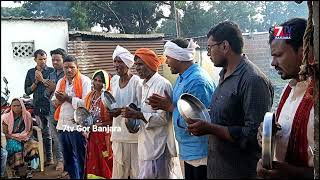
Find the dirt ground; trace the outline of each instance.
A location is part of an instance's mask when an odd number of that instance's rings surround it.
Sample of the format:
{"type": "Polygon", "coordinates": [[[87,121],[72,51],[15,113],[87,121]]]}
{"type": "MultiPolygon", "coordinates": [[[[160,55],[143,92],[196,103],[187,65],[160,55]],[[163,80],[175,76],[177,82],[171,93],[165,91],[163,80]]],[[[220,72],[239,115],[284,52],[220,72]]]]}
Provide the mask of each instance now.
{"type": "MultiPolygon", "coordinates": [[[[70,179],[68,175],[64,176],[62,176],[62,172],[57,171],[55,170],[56,166],[54,163],[54,165],[46,166],[45,165],[44,172],[40,172],[40,168],[37,169],[32,171],[32,175],[31,179],[70,179]]],[[[171,179],[183,179],[184,170],[183,161],[179,160],[180,159],[176,157],[174,163],[174,172],[177,174],[171,174],[170,180],[171,179]]],[[[56,155],[54,150],[54,160],[56,163],[56,155]]]]}
{"type": "MultiPolygon", "coordinates": [[[[34,172],[32,173],[33,175],[32,179],[69,179],[69,177],[68,175],[64,177],[60,177],[61,175],[61,173],[55,170],[55,165],[53,165],[45,167],[45,171],[43,172],[34,172]]],[[[183,179],[183,175],[182,175],[184,170],[183,165],[183,160],[182,162],[181,160],[179,165],[177,163],[175,166],[175,172],[177,172],[177,174],[169,178],[176,179],[183,179]],[[180,165],[182,165],[182,166],[178,166],[180,165]]]]}
{"type": "Polygon", "coordinates": [[[69,176],[68,175],[64,177],[61,177],[61,172],[55,170],[55,165],[45,166],[45,170],[44,172],[40,172],[39,169],[37,172],[33,172],[32,175],[33,175],[32,179],[69,179],[69,176]]]}
{"type": "MultiPolygon", "coordinates": [[[[55,170],[55,165],[49,165],[51,166],[46,166],[44,172],[40,172],[40,169],[34,170],[32,171],[32,175],[31,179],[70,179],[68,175],[64,176],[62,176],[62,173],[58,171],[55,170]]],[[[174,165],[176,166],[174,167],[176,174],[170,177],[170,179],[183,179],[183,175],[182,174],[184,170],[183,168],[183,161],[177,162],[179,163],[174,165]],[[181,169],[179,168],[182,167],[181,169]],[[180,166],[181,164],[182,166],[180,166]],[[181,171],[182,169],[182,173],[181,171]]]]}

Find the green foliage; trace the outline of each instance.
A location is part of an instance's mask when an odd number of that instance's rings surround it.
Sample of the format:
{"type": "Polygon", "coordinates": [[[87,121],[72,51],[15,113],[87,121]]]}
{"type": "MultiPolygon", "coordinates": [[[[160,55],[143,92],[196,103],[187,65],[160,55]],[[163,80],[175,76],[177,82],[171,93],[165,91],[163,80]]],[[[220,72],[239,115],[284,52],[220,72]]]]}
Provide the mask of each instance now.
{"type": "MultiPolygon", "coordinates": [[[[212,1],[204,3],[204,1],[194,1],[186,3],[185,10],[181,9],[184,15],[179,21],[181,34],[184,37],[189,37],[202,36],[206,35],[210,28],[219,23],[228,20],[234,21],[238,23],[243,33],[244,32],[250,32],[259,31],[257,32],[267,31],[272,25],[281,23],[293,17],[302,17],[307,18],[308,12],[306,2],[299,4],[291,1],[212,1]],[[211,6],[208,10],[203,9],[206,7],[211,6]]],[[[161,27],[157,29],[157,32],[162,32],[166,34],[175,34],[175,21],[171,20],[167,20],[163,22],[161,27]]]]}
{"type": "Polygon", "coordinates": [[[157,22],[162,18],[167,18],[163,15],[163,11],[159,8],[163,3],[159,1],[94,1],[90,2],[91,6],[88,7],[88,12],[91,22],[98,23],[109,30],[111,30],[110,26],[118,28],[121,33],[148,33],[152,32],[157,26],[157,22]]]}
{"type": "Polygon", "coordinates": [[[7,7],[1,7],[1,16],[6,17],[14,16],[19,17],[30,17],[31,15],[31,13],[29,11],[22,7],[13,8],[7,7]]]}
{"type": "Polygon", "coordinates": [[[251,4],[245,1],[227,1],[221,2],[211,1],[212,7],[208,12],[214,21],[211,21],[213,26],[213,24],[217,24],[217,22],[221,22],[229,20],[230,21],[234,21],[238,23],[243,32],[245,32],[251,29],[251,21],[253,21],[250,17],[254,16],[255,12],[255,10],[251,4]]]}
{"type": "Polygon", "coordinates": [[[87,13],[86,12],[86,6],[82,4],[86,2],[72,1],[71,4],[70,14],[71,20],[69,24],[71,28],[75,29],[80,30],[90,31],[90,27],[94,24],[92,23],[90,23],[89,17],[87,13]]]}
{"type": "Polygon", "coordinates": [[[86,7],[82,5],[79,1],[28,1],[23,4],[23,7],[33,14],[33,17],[41,17],[60,16],[66,18],[70,18],[69,27],[70,29],[85,30],[90,30],[90,25],[86,11],[86,7]]]}
{"type": "Polygon", "coordinates": [[[162,21],[162,25],[156,29],[157,32],[161,32],[166,34],[168,36],[176,36],[176,27],[175,20],[173,19],[169,19],[165,20],[163,23],[162,21]]]}
{"type": "Polygon", "coordinates": [[[78,1],[27,1],[23,3],[22,7],[12,8],[1,8],[1,15],[6,17],[11,16],[22,17],[20,16],[29,17],[53,17],[51,16],[59,17],[70,18],[69,27],[71,29],[85,30],[89,30],[91,26],[88,20],[85,7],[82,7],[78,1]]]}
{"type": "Polygon", "coordinates": [[[260,12],[264,18],[262,22],[258,24],[257,29],[259,31],[268,31],[268,29],[272,26],[276,24],[279,24],[291,18],[298,17],[308,18],[308,10],[306,2],[301,3],[303,4],[298,4],[294,2],[290,1],[262,1],[258,3],[260,8],[261,8],[260,12]]]}
{"type": "Polygon", "coordinates": [[[234,21],[238,23],[243,32],[258,31],[268,31],[269,27],[277,23],[280,23],[292,17],[307,17],[308,13],[306,2],[299,4],[291,1],[194,1],[101,1],[24,1],[22,7],[14,8],[1,8],[1,16],[8,16],[40,17],[61,16],[65,18],[70,18],[69,25],[69,29],[86,30],[90,30],[90,27],[98,24],[110,31],[112,27],[117,29],[122,33],[144,33],[161,32],[167,34],[176,35],[175,18],[173,9],[174,3],[179,12],[180,34],[184,37],[190,37],[206,35],[210,28],[220,22],[228,20],[234,21]],[[161,7],[165,7],[170,10],[170,15],[166,17],[161,7]],[[158,26],[159,20],[164,20],[159,28],[158,26]],[[260,20],[257,15],[260,14],[260,20]]]}
{"type": "Polygon", "coordinates": [[[200,1],[194,1],[187,5],[185,13],[181,21],[180,29],[184,31],[181,32],[181,36],[200,36],[206,34],[208,30],[208,22],[210,22],[210,16],[205,10],[200,7],[201,3],[200,1]]]}

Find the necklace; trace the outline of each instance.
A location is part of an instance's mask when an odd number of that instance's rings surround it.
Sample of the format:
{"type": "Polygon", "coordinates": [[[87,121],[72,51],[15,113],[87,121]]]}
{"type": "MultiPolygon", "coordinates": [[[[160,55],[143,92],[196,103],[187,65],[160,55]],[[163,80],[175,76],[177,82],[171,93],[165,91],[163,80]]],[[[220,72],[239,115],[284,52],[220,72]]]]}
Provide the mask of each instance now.
{"type": "Polygon", "coordinates": [[[94,92],[93,99],[92,97],[91,103],[92,105],[91,106],[93,107],[97,105],[97,103],[101,98],[101,96],[98,96],[98,98],[96,97],[98,93],[94,92]]]}
{"type": "Polygon", "coordinates": [[[97,120],[98,123],[100,118],[100,113],[101,109],[100,108],[99,103],[101,99],[101,96],[96,97],[98,93],[96,92],[95,91],[91,101],[91,106],[89,112],[92,114],[93,118],[97,120]]]}

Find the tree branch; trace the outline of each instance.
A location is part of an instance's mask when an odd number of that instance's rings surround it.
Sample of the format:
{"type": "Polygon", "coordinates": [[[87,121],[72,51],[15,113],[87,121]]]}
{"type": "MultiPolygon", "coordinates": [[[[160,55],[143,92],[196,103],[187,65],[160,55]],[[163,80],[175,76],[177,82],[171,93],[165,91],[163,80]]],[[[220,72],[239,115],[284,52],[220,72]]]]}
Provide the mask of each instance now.
{"type": "Polygon", "coordinates": [[[157,17],[167,19],[173,19],[173,18],[169,16],[169,17],[162,15],[164,14],[159,13],[157,16],[157,17]]]}
{"type": "Polygon", "coordinates": [[[100,8],[107,11],[111,11],[117,19],[119,23],[120,24],[123,31],[125,34],[125,30],[120,20],[116,14],[111,8],[110,5],[105,2],[104,3],[108,8],[108,9],[102,6],[99,6],[96,2],[92,1],[92,3],[95,3],[93,4],[100,8]]]}
{"type": "Polygon", "coordinates": [[[121,22],[121,21],[116,14],[111,8],[109,4],[107,3],[105,3],[110,10],[115,16],[119,22],[122,28],[124,33],[125,33],[125,30],[121,22]]]}
{"type": "Polygon", "coordinates": [[[171,3],[170,2],[162,1],[157,1],[155,2],[159,2],[166,5],[171,5],[171,3]]]}

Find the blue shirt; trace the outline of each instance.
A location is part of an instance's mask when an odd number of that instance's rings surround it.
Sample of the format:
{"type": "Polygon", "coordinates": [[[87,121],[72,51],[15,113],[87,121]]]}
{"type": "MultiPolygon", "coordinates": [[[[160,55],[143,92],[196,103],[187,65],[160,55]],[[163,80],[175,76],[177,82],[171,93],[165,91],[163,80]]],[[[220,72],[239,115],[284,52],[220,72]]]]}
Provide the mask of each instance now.
{"type": "Polygon", "coordinates": [[[49,74],[49,80],[51,80],[55,81],[55,84],[57,84],[57,83],[60,79],[64,77],[64,71],[62,70],[58,73],[59,72],[55,69],[52,73],[49,74]]]}
{"type": "MultiPolygon", "coordinates": [[[[58,73],[56,69],[54,71],[49,74],[49,80],[53,80],[55,83],[56,85],[58,81],[64,77],[64,73],[63,69],[62,71],[58,73]]],[[[45,95],[46,93],[46,95],[50,100],[50,116],[54,117],[53,116],[55,111],[55,109],[51,100],[51,99],[53,95],[53,93],[49,94],[49,93],[46,89],[45,95]]]]}
{"type": "MultiPolygon", "coordinates": [[[[32,92],[31,87],[33,83],[34,81],[35,83],[35,74],[36,68],[31,68],[33,69],[29,69],[26,76],[24,90],[25,88],[25,93],[28,95],[33,94],[33,98],[34,110],[35,115],[49,115],[50,107],[50,101],[48,97],[46,95],[45,97],[45,92],[46,88],[42,82],[39,82],[36,87],[34,91],[35,92],[32,92]]],[[[48,79],[50,73],[54,71],[54,68],[46,66],[45,67],[42,72],[43,77],[44,79],[48,79]]]]}
{"type": "Polygon", "coordinates": [[[179,148],[180,158],[183,160],[194,160],[203,158],[208,156],[208,136],[194,136],[186,131],[187,125],[185,121],[179,112],[177,106],[177,102],[181,94],[186,93],[192,94],[196,97],[208,108],[210,105],[211,99],[215,86],[211,78],[206,71],[204,71],[198,64],[193,64],[182,74],[177,78],[173,91],[173,103],[174,107],[173,114],[173,121],[175,133],[176,138],[179,144],[179,148]]]}

